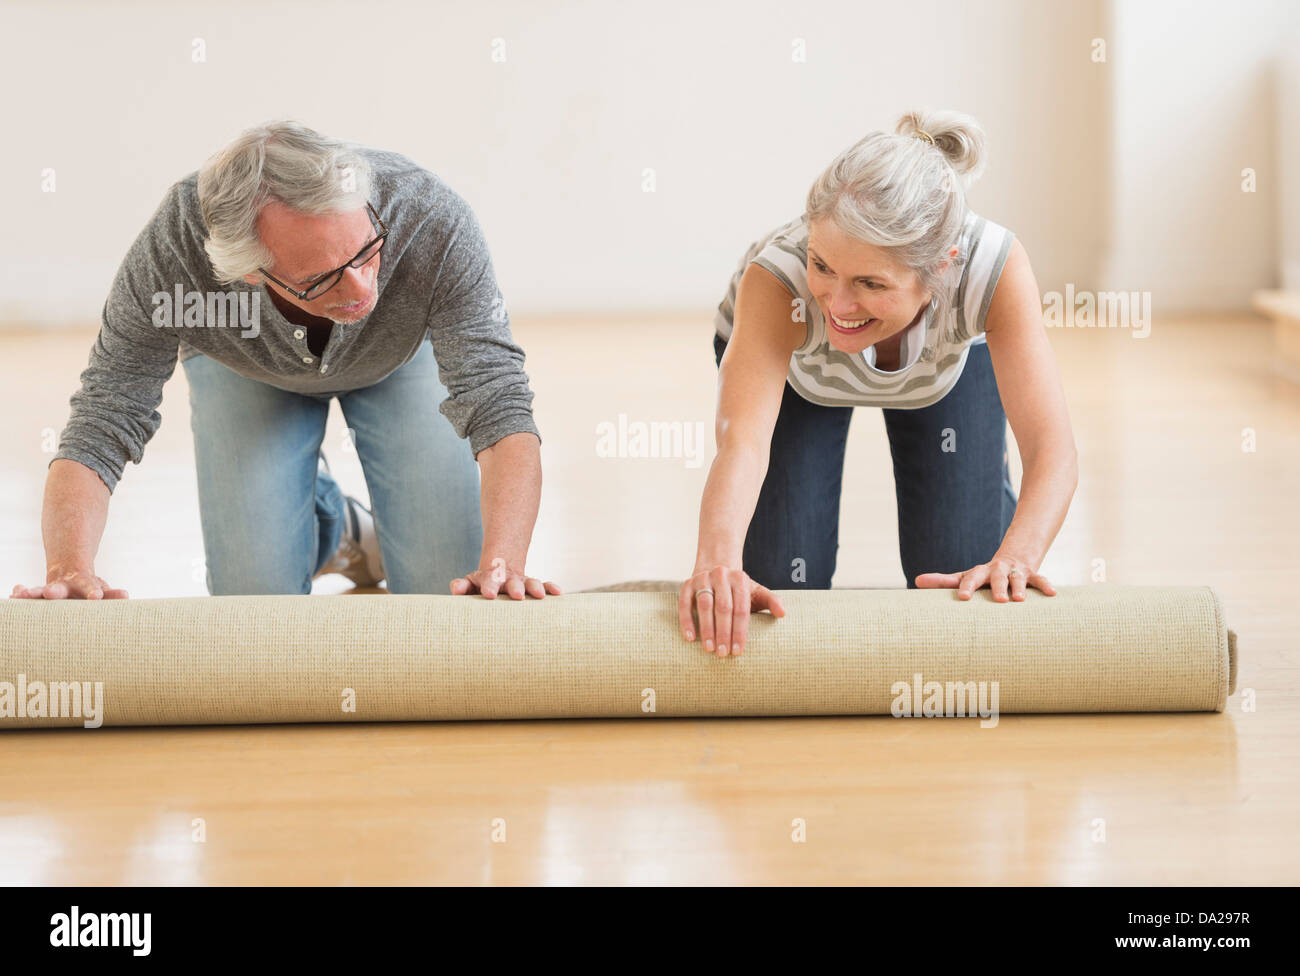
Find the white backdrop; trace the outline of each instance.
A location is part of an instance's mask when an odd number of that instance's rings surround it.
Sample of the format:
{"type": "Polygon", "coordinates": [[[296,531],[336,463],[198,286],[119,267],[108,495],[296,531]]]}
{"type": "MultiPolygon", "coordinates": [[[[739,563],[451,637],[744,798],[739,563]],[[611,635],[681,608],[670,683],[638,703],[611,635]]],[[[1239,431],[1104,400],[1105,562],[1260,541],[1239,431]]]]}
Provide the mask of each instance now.
{"type": "Polygon", "coordinates": [[[807,186],[837,151],[911,107],[949,107],[974,114],[988,130],[991,161],[970,197],[976,210],[1016,231],[1030,252],[1043,291],[1065,287],[1157,290],[1160,308],[1244,308],[1253,289],[1275,283],[1279,259],[1272,65],[1298,4],[1260,0],[1226,3],[1125,0],[909,0],[905,3],[672,0],[654,4],[494,0],[474,3],[2,3],[4,134],[0,173],[0,327],[95,322],[117,263],[168,187],[249,124],[289,116],[334,135],[403,152],[437,173],[472,204],[485,228],[513,314],[711,312],[744,248],[756,235],[800,213],[807,186]],[[1257,193],[1242,194],[1238,172],[1247,165],[1259,171],[1257,193]],[[46,169],[55,171],[55,193],[41,192],[46,169]],[[1107,61],[1093,61],[1096,38],[1106,42],[1107,61]],[[654,170],[655,192],[643,191],[644,170],[654,170]],[[206,60],[193,60],[198,38],[206,60]]]}

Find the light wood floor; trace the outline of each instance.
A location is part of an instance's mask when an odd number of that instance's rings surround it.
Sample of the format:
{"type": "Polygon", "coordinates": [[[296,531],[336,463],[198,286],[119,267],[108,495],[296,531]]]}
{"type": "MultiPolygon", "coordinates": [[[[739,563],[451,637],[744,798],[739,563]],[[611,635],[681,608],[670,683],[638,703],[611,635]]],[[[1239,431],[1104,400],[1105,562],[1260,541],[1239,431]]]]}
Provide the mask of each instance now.
{"type": "MultiPolygon", "coordinates": [[[[1300,700],[1296,552],[1300,550],[1300,387],[1277,372],[1269,324],[1247,316],[1157,322],[1146,340],[1123,329],[1051,332],[1069,398],[1083,472],[1071,513],[1043,569],[1056,584],[1087,585],[1101,559],[1109,583],[1215,585],[1240,640],[1240,688],[1253,690],[1258,709],[1244,712],[1240,691],[1223,715],[1003,716],[998,726],[873,718],[546,722],[0,732],[0,882],[81,883],[759,882],[1293,884],[1299,882],[1300,700]],[[806,842],[791,841],[796,818],[806,823],[806,842]],[[1257,450],[1243,452],[1243,429],[1253,429],[1257,450]],[[191,839],[199,818],[207,839],[191,839]]],[[[700,492],[712,453],[713,360],[707,317],[694,320],[515,321],[535,391],[546,483],[529,569],[573,590],[625,580],[679,578],[690,569],[700,492]],[[705,422],[704,462],[598,458],[596,423],[628,420],[705,422]]],[[[44,579],[38,520],[44,471],[94,331],[0,335],[0,500],[0,562],[10,587],[44,579]]],[[[140,467],[130,466],[114,498],[98,571],[137,597],[202,595],[202,557],[184,375],[179,368],[163,400],[164,423],[140,467]]],[[[888,450],[878,409],[855,415],[848,459],[837,586],[902,586],[888,450]]],[[[335,406],[326,451],[345,489],[364,491],[335,406]]],[[[343,592],[346,581],[330,577],[316,592],[343,592]]]]}

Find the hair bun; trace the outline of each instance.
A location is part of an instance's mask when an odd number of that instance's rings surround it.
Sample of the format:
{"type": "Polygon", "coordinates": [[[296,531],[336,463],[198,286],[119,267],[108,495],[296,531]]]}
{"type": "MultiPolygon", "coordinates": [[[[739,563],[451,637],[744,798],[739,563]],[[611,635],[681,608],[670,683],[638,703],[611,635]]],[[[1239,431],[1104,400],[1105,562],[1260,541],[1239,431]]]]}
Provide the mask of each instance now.
{"type": "Polygon", "coordinates": [[[897,134],[924,139],[921,133],[928,135],[935,147],[941,151],[951,167],[968,186],[982,174],[986,159],[985,138],[983,130],[975,119],[959,112],[942,110],[938,111],[921,110],[908,112],[899,119],[895,130],[897,134]]]}

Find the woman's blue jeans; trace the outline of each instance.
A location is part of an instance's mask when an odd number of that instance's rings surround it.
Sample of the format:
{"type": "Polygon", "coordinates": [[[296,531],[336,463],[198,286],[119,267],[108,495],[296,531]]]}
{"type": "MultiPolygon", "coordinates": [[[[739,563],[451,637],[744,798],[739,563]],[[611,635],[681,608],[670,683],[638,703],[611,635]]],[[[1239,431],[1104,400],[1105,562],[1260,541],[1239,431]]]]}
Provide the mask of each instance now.
{"type": "MultiPolygon", "coordinates": [[[[972,345],[960,379],[945,397],[930,406],[913,410],[882,409],[892,458],[898,514],[899,551],[907,587],[914,588],[916,575],[932,572],[957,573],[988,561],[996,553],[1015,513],[1017,502],[1006,459],[1006,420],[986,343],[972,345]]],[[[842,478],[848,430],[854,407],[825,407],[805,400],[787,382],[771,443],[769,467],[743,547],[743,571],[769,589],[829,589],[837,558],[842,478]]],[[[719,364],[727,341],[714,335],[715,356],[719,364]]]]}
{"type": "Polygon", "coordinates": [[[412,359],[374,386],[330,395],[306,395],[289,392],[246,378],[201,353],[186,360],[208,588],[210,594],[310,594],[312,577],[335,553],[344,527],[343,496],[336,482],[317,465],[331,399],[337,396],[365,475],[390,592],[448,594],[450,581],[477,568],[482,541],[478,469],[467,444],[438,410],[446,395],[430,345],[426,342],[412,359]]]}

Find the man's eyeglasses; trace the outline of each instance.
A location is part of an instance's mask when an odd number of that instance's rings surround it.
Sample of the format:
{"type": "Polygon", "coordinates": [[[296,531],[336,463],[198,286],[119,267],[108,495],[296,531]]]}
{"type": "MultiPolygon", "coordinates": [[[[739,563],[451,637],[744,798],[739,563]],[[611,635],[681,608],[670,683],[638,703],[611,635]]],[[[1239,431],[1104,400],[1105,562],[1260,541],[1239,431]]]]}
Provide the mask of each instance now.
{"type": "Polygon", "coordinates": [[[340,282],[347,268],[360,268],[373,259],[381,251],[389,231],[368,201],[367,208],[372,223],[379,232],[378,236],[365,245],[352,260],[343,266],[318,277],[302,292],[290,287],[262,268],[257,269],[263,276],[278,285],[290,294],[301,300],[309,301],[319,297],[333,288],[340,282]]]}

